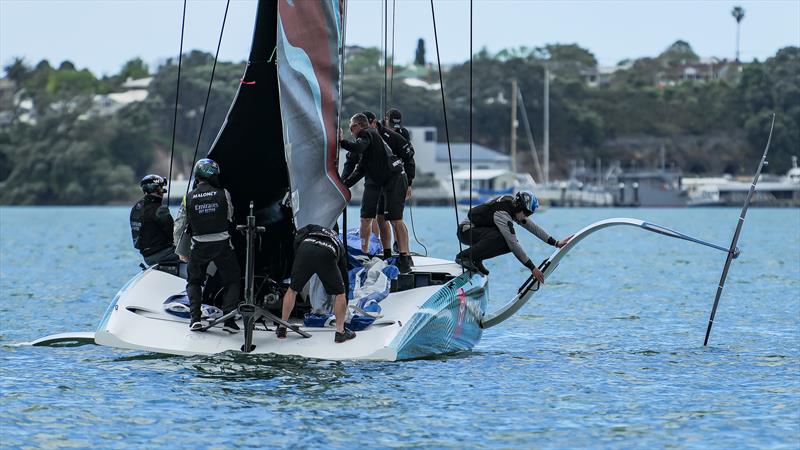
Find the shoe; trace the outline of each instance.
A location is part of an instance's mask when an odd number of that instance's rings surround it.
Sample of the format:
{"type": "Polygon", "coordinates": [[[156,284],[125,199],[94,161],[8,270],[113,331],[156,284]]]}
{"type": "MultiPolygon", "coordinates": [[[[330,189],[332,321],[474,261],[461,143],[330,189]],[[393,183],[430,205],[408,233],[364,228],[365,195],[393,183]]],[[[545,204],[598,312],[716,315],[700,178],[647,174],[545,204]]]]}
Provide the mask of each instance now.
{"type": "Polygon", "coordinates": [[[239,332],[241,330],[240,329],[235,320],[231,318],[225,321],[222,327],[224,331],[234,334],[239,332]]]}
{"type": "Polygon", "coordinates": [[[206,326],[207,327],[208,323],[204,321],[192,321],[190,324],[189,329],[192,331],[205,331],[206,326]]]}
{"type": "Polygon", "coordinates": [[[287,328],[284,326],[278,326],[276,330],[276,335],[278,339],[285,339],[287,336],[287,328]]]}
{"type": "Polygon", "coordinates": [[[396,264],[401,274],[406,274],[411,272],[411,265],[412,261],[410,255],[400,255],[397,259],[396,264]]]}
{"type": "Polygon", "coordinates": [[[469,271],[476,272],[480,272],[482,273],[480,269],[476,266],[474,262],[467,258],[462,256],[456,256],[455,262],[460,265],[465,269],[469,271]]]}
{"type": "Polygon", "coordinates": [[[483,261],[474,261],[475,265],[479,270],[482,273],[487,276],[489,275],[489,270],[484,266],[483,261]]]}
{"type": "Polygon", "coordinates": [[[392,257],[392,251],[388,249],[384,249],[383,252],[383,257],[382,259],[386,260],[392,257]]]}
{"type": "Polygon", "coordinates": [[[348,340],[354,339],[356,337],[356,333],[346,328],[345,328],[343,332],[338,332],[338,330],[335,334],[335,343],[342,343],[348,340]]]}

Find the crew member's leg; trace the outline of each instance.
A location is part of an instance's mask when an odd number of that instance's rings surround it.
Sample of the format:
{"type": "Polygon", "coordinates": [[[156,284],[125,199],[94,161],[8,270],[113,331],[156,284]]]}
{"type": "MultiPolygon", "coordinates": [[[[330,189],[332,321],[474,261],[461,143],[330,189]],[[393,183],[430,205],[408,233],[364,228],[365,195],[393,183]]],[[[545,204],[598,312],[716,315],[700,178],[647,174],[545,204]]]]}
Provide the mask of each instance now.
{"type": "Polygon", "coordinates": [[[362,252],[369,254],[369,245],[372,229],[372,224],[377,212],[377,205],[381,190],[380,186],[369,184],[365,184],[361,207],[360,218],[360,235],[362,252]]]}
{"type": "Polygon", "coordinates": [[[385,219],[386,207],[386,192],[384,191],[380,197],[378,203],[377,211],[378,213],[376,222],[383,250],[384,259],[389,258],[392,253],[392,237],[390,223],[385,219]]]}
{"type": "Polygon", "coordinates": [[[334,303],[334,313],[336,320],[336,325],[335,342],[340,343],[351,339],[355,337],[355,333],[350,330],[346,330],[344,326],[346,318],[347,301],[345,297],[345,287],[343,278],[337,263],[337,256],[332,252],[326,252],[326,254],[318,254],[316,258],[317,263],[316,272],[327,294],[335,296],[334,303]]]}
{"type": "Polygon", "coordinates": [[[488,269],[487,271],[481,262],[509,252],[511,251],[502,235],[495,227],[475,227],[471,229],[463,232],[459,231],[459,238],[462,243],[472,244],[469,248],[465,249],[456,256],[456,261],[467,262],[466,266],[472,263],[480,269],[484,274],[488,274],[488,269]]]}
{"type": "MultiPolygon", "coordinates": [[[[225,287],[225,291],[222,308],[224,315],[237,308],[240,298],[240,292],[241,288],[240,281],[240,270],[234,249],[230,240],[226,240],[215,244],[218,248],[218,253],[214,260],[219,272],[221,282],[225,287]]],[[[232,318],[225,321],[224,326],[225,330],[231,332],[237,332],[239,329],[234,319],[232,318]]]]}
{"type": "Polygon", "coordinates": [[[282,307],[282,315],[281,317],[284,321],[288,321],[291,313],[294,308],[297,294],[297,291],[289,287],[286,292],[283,298],[282,307]]]}
{"type": "Polygon", "coordinates": [[[207,254],[206,243],[194,243],[193,247],[191,250],[187,269],[188,273],[186,290],[190,301],[190,325],[201,321],[202,287],[204,283],[207,269],[210,259],[207,254]]]}
{"type": "Polygon", "coordinates": [[[336,331],[339,333],[344,333],[344,323],[346,319],[346,314],[347,302],[344,293],[336,295],[334,302],[334,313],[336,320],[336,331]]]}
{"type": "Polygon", "coordinates": [[[180,261],[178,255],[175,254],[175,246],[170,246],[152,255],[147,256],[143,258],[146,264],[150,266],[157,264],[176,264],[180,261]]]}
{"type": "MultiPolygon", "coordinates": [[[[283,298],[282,313],[281,317],[284,321],[288,321],[295,304],[297,293],[302,291],[315,271],[317,255],[315,245],[304,242],[299,245],[295,254],[294,260],[291,271],[291,283],[283,298]]],[[[287,329],[282,326],[278,326],[276,332],[277,337],[281,339],[286,337],[287,329]]]]}
{"type": "Polygon", "coordinates": [[[407,188],[407,182],[405,174],[402,174],[395,179],[387,190],[386,195],[386,203],[387,209],[385,217],[390,222],[393,229],[395,238],[397,241],[400,254],[400,258],[398,258],[398,268],[404,273],[410,272],[413,262],[410,256],[408,236],[408,231],[403,221],[403,215],[405,200],[405,195],[407,188]]]}

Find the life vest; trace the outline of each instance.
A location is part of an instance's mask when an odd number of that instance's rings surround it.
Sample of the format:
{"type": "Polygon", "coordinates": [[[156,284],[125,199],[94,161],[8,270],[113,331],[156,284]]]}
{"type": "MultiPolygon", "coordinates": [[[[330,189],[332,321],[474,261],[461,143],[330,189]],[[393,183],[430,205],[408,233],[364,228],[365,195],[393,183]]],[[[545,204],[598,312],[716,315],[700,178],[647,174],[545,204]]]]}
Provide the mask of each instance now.
{"type": "Polygon", "coordinates": [[[133,244],[136,249],[144,256],[148,256],[173,245],[173,238],[171,233],[167,233],[157,220],[157,211],[162,207],[161,202],[161,198],[151,195],[145,195],[132,207],[130,215],[130,222],[133,244]]]}
{"type": "Polygon", "coordinates": [[[198,236],[226,232],[228,231],[228,204],[225,190],[221,188],[215,187],[208,183],[201,183],[193,190],[188,194],[187,199],[186,210],[190,229],[193,236],[198,236]]]}
{"type": "Polygon", "coordinates": [[[468,214],[468,218],[473,225],[479,227],[491,227],[495,226],[494,219],[495,212],[502,211],[509,213],[513,220],[515,207],[514,204],[514,197],[509,195],[505,195],[493,199],[487,202],[472,208],[468,214]]]}

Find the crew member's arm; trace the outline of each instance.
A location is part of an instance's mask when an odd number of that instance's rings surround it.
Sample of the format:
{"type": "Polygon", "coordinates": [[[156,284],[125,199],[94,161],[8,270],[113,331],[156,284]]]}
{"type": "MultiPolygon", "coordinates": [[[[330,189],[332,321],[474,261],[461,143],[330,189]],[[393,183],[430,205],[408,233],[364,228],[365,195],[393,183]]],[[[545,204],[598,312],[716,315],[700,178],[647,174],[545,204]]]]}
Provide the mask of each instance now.
{"type": "Polygon", "coordinates": [[[366,170],[364,164],[363,157],[360,157],[351,173],[343,181],[346,187],[350,188],[353,186],[361,179],[365,176],[366,170]]]}
{"type": "Polygon", "coordinates": [[[493,220],[514,256],[525,266],[532,270],[535,266],[523,249],[516,236],[514,228],[514,222],[510,214],[504,211],[498,211],[494,213],[493,220]]]}
{"type": "Polygon", "coordinates": [[[349,282],[349,277],[347,265],[347,253],[346,249],[345,244],[341,243],[339,245],[339,258],[337,263],[343,282],[345,286],[345,291],[349,294],[350,290],[348,286],[349,282]]]}
{"type": "Polygon", "coordinates": [[[347,179],[354,171],[359,160],[359,156],[357,154],[348,151],[346,154],[342,172],[340,178],[343,180],[347,179]]]}
{"type": "Polygon", "coordinates": [[[361,154],[365,152],[367,148],[371,145],[371,141],[368,133],[362,132],[361,131],[355,141],[343,139],[339,141],[340,147],[346,150],[357,154],[361,154]]]}
{"type": "Polygon", "coordinates": [[[519,222],[521,226],[533,234],[541,240],[549,245],[554,246],[558,248],[562,247],[568,243],[572,236],[570,236],[562,240],[557,240],[546,232],[545,230],[533,222],[530,218],[527,218],[520,222],[519,222]]]}
{"type": "Polygon", "coordinates": [[[188,217],[186,211],[186,197],[184,196],[181,203],[178,214],[175,221],[173,236],[174,242],[176,246],[176,253],[182,261],[187,262],[190,255],[191,249],[191,238],[188,232],[188,217]]]}
{"type": "Polygon", "coordinates": [[[164,234],[164,235],[169,236],[174,238],[174,221],[172,217],[168,207],[163,205],[156,210],[155,217],[156,222],[164,234]]]}
{"type": "Polygon", "coordinates": [[[227,216],[228,221],[233,223],[234,221],[234,210],[233,205],[229,191],[226,189],[224,189],[225,194],[228,207],[228,218],[227,216]]]}
{"type": "Polygon", "coordinates": [[[404,166],[404,170],[406,174],[408,182],[408,186],[411,187],[413,179],[415,178],[415,162],[414,158],[415,152],[413,145],[408,140],[402,139],[400,149],[400,154],[397,156],[400,156],[403,162],[404,166]]]}

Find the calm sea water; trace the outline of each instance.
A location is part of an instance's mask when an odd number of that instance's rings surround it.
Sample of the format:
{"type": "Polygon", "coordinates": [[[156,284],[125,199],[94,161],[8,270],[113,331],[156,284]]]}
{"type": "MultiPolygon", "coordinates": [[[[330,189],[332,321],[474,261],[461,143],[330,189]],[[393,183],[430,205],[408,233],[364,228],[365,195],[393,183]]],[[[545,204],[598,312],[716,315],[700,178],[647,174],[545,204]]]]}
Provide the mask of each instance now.
{"type": "MultiPolygon", "coordinates": [[[[172,357],[93,346],[70,348],[35,348],[16,344],[57,332],[93,330],[117,289],[139,270],[127,227],[127,208],[0,208],[0,448],[186,448],[269,447],[320,448],[372,447],[579,448],[800,448],[800,209],[751,209],[740,242],[742,256],[733,264],[708,348],[701,344],[725,255],[721,252],[631,228],[607,229],[587,239],[564,260],[543,289],[512,319],[487,331],[474,352],[444,358],[394,363],[313,361],[290,358],[255,358],[232,354],[213,357],[172,357]]],[[[619,216],[643,218],[727,246],[740,211],[733,209],[700,210],[549,209],[535,219],[560,238],[598,219],[619,216]]],[[[416,232],[433,256],[451,257],[458,251],[452,208],[415,209],[416,232]]],[[[510,298],[526,273],[510,255],[491,261],[491,308],[510,298]]],[[[545,258],[552,250],[528,235],[522,238],[534,260],[545,258]]]]}

